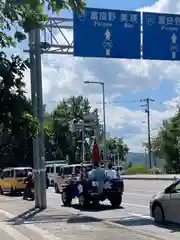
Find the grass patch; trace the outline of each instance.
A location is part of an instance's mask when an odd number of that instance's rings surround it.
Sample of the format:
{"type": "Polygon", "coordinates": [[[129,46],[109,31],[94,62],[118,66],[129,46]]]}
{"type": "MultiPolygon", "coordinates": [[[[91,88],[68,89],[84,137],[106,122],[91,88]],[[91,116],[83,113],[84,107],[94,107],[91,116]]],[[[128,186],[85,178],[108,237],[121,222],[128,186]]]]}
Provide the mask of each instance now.
{"type": "Polygon", "coordinates": [[[133,165],[132,167],[127,169],[125,172],[126,175],[130,175],[133,174],[131,175],[138,174],[149,174],[152,172],[148,169],[144,167],[146,166],[137,165],[133,165]]]}
{"type": "Polygon", "coordinates": [[[149,169],[142,165],[133,165],[133,166],[129,168],[125,171],[125,175],[129,175],[142,174],[163,174],[163,173],[159,168],[155,168],[149,169]]]}

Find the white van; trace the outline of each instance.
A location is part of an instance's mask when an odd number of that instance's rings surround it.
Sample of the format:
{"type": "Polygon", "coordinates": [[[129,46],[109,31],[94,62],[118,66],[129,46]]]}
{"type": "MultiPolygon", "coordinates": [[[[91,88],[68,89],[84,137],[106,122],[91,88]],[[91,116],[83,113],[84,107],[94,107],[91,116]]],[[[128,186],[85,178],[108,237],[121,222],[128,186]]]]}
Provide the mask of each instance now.
{"type": "MultiPolygon", "coordinates": [[[[61,170],[56,179],[55,184],[54,186],[55,190],[56,193],[60,193],[61,191],[61,185],[65,183],[67,180],[67,179],[72,177],[72,175],[77,175],[80,171],[80,169],[82,165],[80,164],[74,164],[70,165],[65,165],[61,167],[61,170]]],[[[87,173],[88,172],[92,170],[92,164],[83,164],[83,165],[86,169],[87,173]]]]}
{"type": "Polygon", "coordinates": [[[56,180],[56,178],[60,172],[61,167],[65,165],[66,164],[57,164],[51,163],[53,164],[47,164],[46,166],[46,170],[50,185],[53,186],[54,186],[54,184],[56,180]]]}

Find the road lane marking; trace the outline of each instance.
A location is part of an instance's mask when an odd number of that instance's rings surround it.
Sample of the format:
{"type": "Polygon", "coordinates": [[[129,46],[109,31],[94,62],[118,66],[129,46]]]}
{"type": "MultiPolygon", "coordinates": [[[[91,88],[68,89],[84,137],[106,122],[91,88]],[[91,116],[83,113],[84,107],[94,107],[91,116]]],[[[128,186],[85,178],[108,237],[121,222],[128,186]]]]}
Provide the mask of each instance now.
{"type": "MultiPolygon", "coordinates": [[[[122,195],[126,196],[130,195],[134,196],[145,197],[152,197],[153,195],[148,194],[150,195],[146,194],[140,194],[128,192],[126,192],[122,195]]],[[[58,196],[61,195],[56,193],[50,192],[48,192],[48,195],[58,196]]]]}
{"type": "Polygon", "coordinates": [[[152,195],[148,194],[150,195],[146,194],[140,194],[128,192],[126,192],[122,195],[126,195],[124,196],[129,195],[143,197],[150,197],[151,199],[152,195]]]}
{"type": "Polygon", "coordinates": [[[149,208],[149,206],[141,205],[134,204],[126,203],[123,202],[122,205],[125,205],[135,207],[145,208],[149,208]]]}
{"type": "MultiPolygon", "coordinates": [[[[125,187],[127,188],[124,189],[128,192],[132,192],[142,194],[140,193],[155,194],[159,192],[162,192],[165,188],[167,185],[164,186],[161,187],[163,188],[153,190],[149,190],[149,188],[147,191],[147,188],[142,189],[141,187],[141,189],[137,189],[133,188],[133,189],[125,187]]],[[[153,189],[153,186],[151,186],[151,189],[153,189]]]]}
{"type": "Polygon", "coordinates": [[[142,218],[144,219],[153,220],[152,217],[146,215],[135,213],[128,213],[129,215],[142,218]]]}

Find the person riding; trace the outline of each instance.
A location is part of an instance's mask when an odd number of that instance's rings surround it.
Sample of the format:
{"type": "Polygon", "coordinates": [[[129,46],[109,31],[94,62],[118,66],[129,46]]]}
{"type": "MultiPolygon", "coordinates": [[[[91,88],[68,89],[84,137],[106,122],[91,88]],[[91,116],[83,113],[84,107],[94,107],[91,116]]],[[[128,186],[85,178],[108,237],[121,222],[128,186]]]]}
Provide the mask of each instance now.
{"type": "Polygon", "coordinates": [[[32,172],[28,172],[27,178],[25,178],[24,183],[25,183],[29,186],[31,186],[33,182],[33,177],[32,172]]]}
{"type": "Polygon", "coordinates": [[[24,195],[26,195],[30,192],[33,187],[33,183],[34,184],[32,172],[28,172],[27,179],[26,177],[24,181],[25,185],[25,190],[26,194],[24,195]]]}
{"type": "Polygon", "coordinates": [[[102,167],[101,169],[100,166],[98,162],[97,161],[94,165],[94,168],[90,171],[88,176],[88,180],[92,181],[96,181],[98,185],[97,187],[98,187],[99,192],[102,192],[103,191],[104,183],[106,179],[106,176],[105,171],[102,167]]]}
{"type": "Polygon", "coordinates": [[[49,180],[47,170],[46,173],[46,189],[48,189],[50,185],[50,181],[49,180]]]}
{"type": "Polygon", "coordinates": [[[118,177],[117,176],[116,172],[117,171],[113,170],[113,166],[112,163],[109,163],[108,166],[108,170],[106,172],[106,176],[111,179],[114,178],[118,177]]]}

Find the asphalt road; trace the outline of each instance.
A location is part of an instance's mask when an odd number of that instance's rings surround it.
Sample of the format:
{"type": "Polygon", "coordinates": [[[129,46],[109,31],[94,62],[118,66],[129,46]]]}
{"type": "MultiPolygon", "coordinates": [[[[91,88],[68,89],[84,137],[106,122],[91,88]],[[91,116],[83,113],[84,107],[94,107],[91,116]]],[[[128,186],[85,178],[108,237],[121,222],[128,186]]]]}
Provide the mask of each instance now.
{"type": "MultiPolygon", "coordinates": [[[[90,216],[117,223],[125,226],[129,226],[133,229],[143,231],[157,237],[159,237],[165,240],[179,240],[179,231],[180,227],[174,225],[170,225],[165,227],[161,226],[157,226],[154,222],[149,216],[149,202],[152,196],[157,193],[163,191],[165,187],[169,185],[173,181],[147,180],[125,180],[125,194],[124,192],[122,207],[118,209],[112,209],[108,201],[104,202],[97,208],[92,209],[85,211],[81,211],[81,214],[88,216],[90,216]]],[[[56,208],[62,207],[61,197],[59,194],[55,194],[53,188],[49,188],[47,196],[48,204],[50,206],[56,208]]],[[[73,212],[80,213],[80,211],[77,207],[77,200],[73,200],[74,207],[70,208],[67,208],[68,211],[73,212]]]]}

